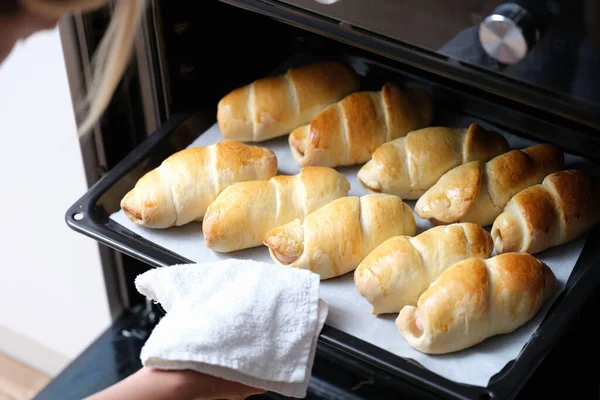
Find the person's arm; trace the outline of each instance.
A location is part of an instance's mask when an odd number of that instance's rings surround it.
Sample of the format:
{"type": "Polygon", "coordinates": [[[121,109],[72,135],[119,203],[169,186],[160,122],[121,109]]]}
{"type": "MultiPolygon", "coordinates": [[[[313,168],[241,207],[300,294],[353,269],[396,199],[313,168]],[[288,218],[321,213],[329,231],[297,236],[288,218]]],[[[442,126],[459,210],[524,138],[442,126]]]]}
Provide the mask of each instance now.
{"type": "Polygon", "coordinates": [[[241,400],[251,395],[264,393],[265,391],[222,379],[188,370],[178,371],[168,371],[146,368],[142,369],[118,383],[99,392],[85,399],[88,400],[119,400],[123,399],[132,400],[201,400],[224,399],[241,400]]]}

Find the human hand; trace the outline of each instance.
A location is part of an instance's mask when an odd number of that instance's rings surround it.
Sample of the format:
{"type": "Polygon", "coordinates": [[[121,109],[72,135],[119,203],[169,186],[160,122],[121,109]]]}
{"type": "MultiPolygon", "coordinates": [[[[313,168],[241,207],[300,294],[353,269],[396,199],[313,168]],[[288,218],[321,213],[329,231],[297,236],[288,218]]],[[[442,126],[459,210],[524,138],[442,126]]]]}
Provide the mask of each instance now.
{"type": "Polygon", "coordinates": [[[149,368],[142,368],[137,372],[120,382],[88,398],[87,400],[115,400],[119,399],[138,400],[213,400],[219,399],[242,400],[252,395],[265,393],[266,391],[223,379],[189,370],[161,370],[149,368]]]}
{"type": "Polygon", "coordinates": [[[195,400],[215,400],[219,399],[242,400],[252,395],[261,394],[267,391],[255,388],[239,383],[208,375],[187,370],[185,371],[179,371],[187,382],[191,389],[192,393],[196,393],[195,400]]]}

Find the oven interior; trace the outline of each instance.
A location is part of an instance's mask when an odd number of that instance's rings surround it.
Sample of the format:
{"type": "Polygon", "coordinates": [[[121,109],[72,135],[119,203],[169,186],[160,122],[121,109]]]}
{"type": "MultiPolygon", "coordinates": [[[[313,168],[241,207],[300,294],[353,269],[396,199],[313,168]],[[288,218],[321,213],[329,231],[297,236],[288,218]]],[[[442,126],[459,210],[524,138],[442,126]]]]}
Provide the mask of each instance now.
{"type": "MultiPolygon", "coordinates": [[[[518,75],[500,74],[496,68],[484,71],[483,76],[494,79],[501,84],[496,91],[484,86],[477,79],[483,68],[466,67],[459,55],[451,59],[443,48],[433,55],[431,49],[411,47],[404,43],[403,52],[409,50],[414,54],[434,57],[441,66],[440,70],[406,59],[381,46],[383,39],[375,40],[376,34],[354,26],[350,29],[356,36],[343,35],[349,29],[340,21],[328,21],[325,15],[316,13],[308,7],[300,10],[285,3],[312,3],[306,1],[272,2],[253,2],[260,4],[269,4],[255,13],[220,1],[202,2],[158,2],[156,9],[160,23],[160,48],[164,50],[160,56],[164,61],[165,92],[164,97],[167,104],[167,116],[185,110],[206,110],[209,115],[216,115],[216,104],[221,97],[230,91],[272,71],[285,60],[301,54],[311,54],[315,57],[328,58],[340,54],[364,57],[381,64],[400,69],[425,81],[438,82],[445,87],[458,88],[467,95],[462,98],[439,98],[444,108],[481,115],[492,122],[537,138],[551,141],[574,153],[596,158],[595,152],[590,150],[590,145],[599,145],[598,127],[595,120],[586,120],[572,114],[567,118],[561,114],[561,104],[567,103],[595,117],[599,111],[597,93],[582,103],[582,97],[563,88],[562,95],[552,94],[534,82],[519,80],[518,75]],[[278,7],[284,11],[294,10],[296,14],[280,14],[287,18],[291,15],[298,15],[324,24],[307,26],[301,17],[296,22],[262,14],[259,12],[273,12],[278,7]],[[504,106],[512,111],[509,119],[495,111],[485,112],[485,103],[504,106]],[[536,96],[553,97],[556,103],[551,106],[536,104],[530,98],[536,96]],[[527,89],[531,96],[519,96],[510,90],[515,86],[522,90],[527,89]],[[532,119],[548,122],[548,126],[537,126],[532,119]],[[447,72],[453,68],[460,79],[447,72]],[[352,42],[367,37],[370,41],[352,42]]],[[[575,64],[581,68],[594,66],[600,51],[600,47],[588,56],[588,63],[566,58],[562,64],[575,64]]],[[[560,31],[565,41],[571,36],[575,27],[571,25],[560,31]]],[[[585,74],[589,88],[597,87],[598,81],[585,74]]],[[[561,67],[555,63],[543,69],[555,73],[561,67]]],[[[486,11],[494,2],[484,2],[486,11]]],[[[414,10],[419,8],[415,2],[409,2],[414,10]]],[[[243,6],[250,2],[231,2],[243,6]]],[[[390,37],[388,42],[401,46],[390,37]]]]}

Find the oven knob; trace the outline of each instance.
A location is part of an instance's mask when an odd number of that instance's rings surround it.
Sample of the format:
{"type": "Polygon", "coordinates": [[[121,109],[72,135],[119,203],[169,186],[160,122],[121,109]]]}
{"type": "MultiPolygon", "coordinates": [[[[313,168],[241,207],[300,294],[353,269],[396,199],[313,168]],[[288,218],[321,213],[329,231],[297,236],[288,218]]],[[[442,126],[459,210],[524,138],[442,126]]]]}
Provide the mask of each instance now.
{"type": "Polygon", "coordinates": [[[479,39],[482,46],[486,53],[491,57],[502,63],[514,65],[523,60],[533,47],[539,40],[540,33],[532,16],[525,8],[513,3],[505,3],[495,9],[493,13],[484,19],[479,26],[479,39]]]}

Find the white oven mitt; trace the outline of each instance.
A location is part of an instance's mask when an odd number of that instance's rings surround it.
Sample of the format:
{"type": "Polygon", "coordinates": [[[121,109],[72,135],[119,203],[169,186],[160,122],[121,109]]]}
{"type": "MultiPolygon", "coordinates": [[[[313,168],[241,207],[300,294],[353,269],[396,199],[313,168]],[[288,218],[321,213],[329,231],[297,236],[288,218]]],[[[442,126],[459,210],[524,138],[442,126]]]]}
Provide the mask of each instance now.
{"type": "Polygon", "coordinates": [[[309,271],[247,260],[230,259],[211,263],[189,264],[153,269],[137,277],[135,283],[138,291],[163,307],[166,313],[150,335],[141,352],[141,361],[144,366],[161,369],[189,369],[292,397],[305,397],[313,364],[317,339],[327,317],[328,307],[319,297],[319,276],[309,271]]]}

